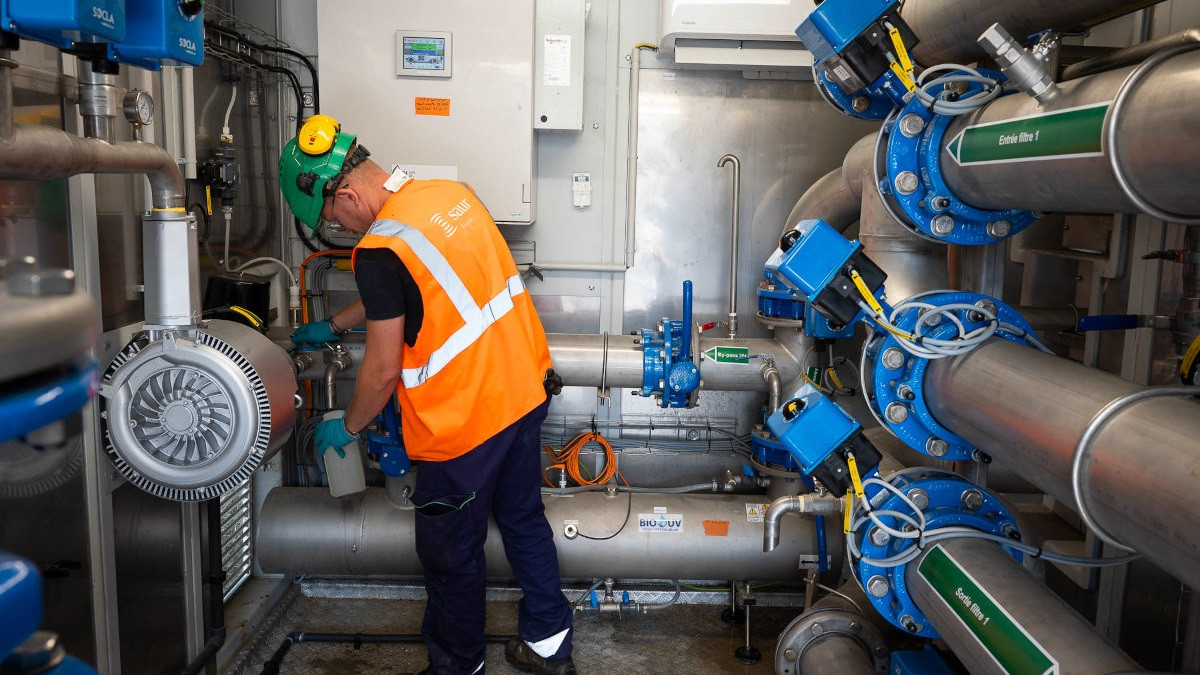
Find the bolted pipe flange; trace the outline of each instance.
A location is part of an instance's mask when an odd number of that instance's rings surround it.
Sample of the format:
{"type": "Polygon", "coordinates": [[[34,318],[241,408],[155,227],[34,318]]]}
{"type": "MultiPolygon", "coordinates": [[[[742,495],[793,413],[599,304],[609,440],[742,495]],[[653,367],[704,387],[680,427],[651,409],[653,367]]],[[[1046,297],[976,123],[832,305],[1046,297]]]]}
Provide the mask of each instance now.
{"type": "MultiPolygon", "coordinates": [[[[984,210],[963,202],[950,188],[943,177],[943,161],[954,161],[956,149],[961,147],[961,138],[946,139],[946,131],[954,117],[933,113],[915,96],[903,108],[895,110],[884,123],[877,138],[874,156],[874,178],[885,208],[902,226],[921,237],[944,243],[967,245],[986,245],[1015,234],[1033,222],[1037,214],[1024,210],[984,210]],[[920,131],[913,134],[921,122],[920,131]]],[[[936,97],[949,89],[960,97],[982,90],[983,85],[978,83],[951,83],[947,85],[935,85],[930,93],[936,97]]],[[[980,71],[988,77],[1003,81],[1003,75],[994,71],[980,71]]]]}
{"type": "Polygon", "coordinates": [[[878,675],[887,675],[890,653],[880,630],[856,611],[848,608],[819,606],[796,617],[781,633],[775,650],[775,664],[796,671],[795,664],[803,661],[805,653],[817,643],[839,636],[850,638],[861,647],[878,675]]]}
{"type": "MultiPolygon", "coordinates": [[[[873,413],[900,439],[918,452],[944,460],[971,460],[974,446],[942,425],[931,413],[924,392],[924,377],[929,361],[912,355],[902,349],[900,339],[889,333],[878,330],[865,346],[863,356],[864,370],[871,384],[871,395],[867,401],[873,413]]],[[[922,295],[919,304],[935,307],[953,304],[971,306],[971,310],[955,310],[952,315],[969,331],[989,326],[994,316],[1005,328],[996,329],[995,337],[1025,344],[1024,335],[1033,335],[1032,327],[1012,308],[993,298],[979,294],[954,292],[922,295]]],[[[925,307],[912,307],[897,315],[896,324],[901,330],[920,333],[929,338],[946,338],[957,333],[957,326],[947,318],[934,324],[934,318],[941,316],[925,307]]]]}
{"type": "MultiPolygon", "coordinates": [[[[931,468],[919,467],[894,473],[887,480],[899,494],[889,491],[878,492],[871,503],[883,525],[900,530],[912,531],[912,524],[890,513],[904,514],[914,517],[914,506],[924,515],[926,531],[948,526],[966,527],[1017,541],[1020,535],[1011,513],[998,499],[959,476],[931,468]]],[[[890,623],[912,634],[931,639],[940,637],[936,629],[912,599],[905,575],[907,564],[884,566],[877,563],[907,552],[918,544],[917,540],[892,537],[882,544],[873,535],[876,526],[863,516],[860,505],[852,516],[856,529],[849,534],[857,544],[861,555],[852,565],[852,572],[867,593],[868,600],[890,623]]],[[[1019,563],[1022,559],[1021,552],[1005,549],[1019,563]]]]}

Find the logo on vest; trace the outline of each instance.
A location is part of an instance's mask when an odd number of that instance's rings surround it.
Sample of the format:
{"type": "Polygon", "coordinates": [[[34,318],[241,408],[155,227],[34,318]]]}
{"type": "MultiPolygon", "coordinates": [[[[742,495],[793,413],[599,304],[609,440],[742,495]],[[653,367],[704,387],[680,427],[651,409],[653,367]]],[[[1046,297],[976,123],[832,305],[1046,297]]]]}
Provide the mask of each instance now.
{"type": "MultiPolygon", "coordinates": [[[[464,198],[448,210],[446,214],[439,212],[430,217],[430,224],[442,230],[447,238],[457,233],[459,225],[458,221],[468,214],[472,207],[472,205],[468,199],[464,198]]],[[[462,223],[463,227],[469,226],[473,219],[468,218],[466,222],[462,223]]]]}

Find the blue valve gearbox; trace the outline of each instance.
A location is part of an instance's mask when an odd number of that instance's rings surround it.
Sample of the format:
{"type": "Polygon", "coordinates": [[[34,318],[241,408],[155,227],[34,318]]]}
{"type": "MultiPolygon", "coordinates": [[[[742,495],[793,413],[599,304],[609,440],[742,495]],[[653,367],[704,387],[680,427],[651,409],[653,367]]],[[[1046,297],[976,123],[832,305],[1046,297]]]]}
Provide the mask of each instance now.
{"type": "Polygon", "coordinates": [[[664,408],[690,407],[695,405],[700,383],[700,375],[695,356],[692,314],[692,283],[689,279],[683,283],[683,318],[677,321],[664,318],[656,329],[641,329],[641,344],[643,352],[643,385],[639,393],[643,396],[655,396],[661,398],[660,406],[664,408]]]}
{"type": "Polygon", "coordinates": [[[801,221],[781,238],[780,245],[767,261],[766,268],[773,278],[782,280],[814,309],[829,321],[831,331],[841,331],[861,318],[860,295],[850,272],[857,272],[865,286],[874,294],[881,294],[886,274],[863,253],[861,243],[847,239],[822,220],[814,219],[801,221]]]}
{"type": "Polygon", "coordinates": [[[863,435],[859,423],[843,409],[810,384],[805,384],[766,420],[768,428],[792,456],[804,474],[820,480],[831,493],[841,497],[853,484],[848,456],[853,455],[861,477],[871,472],[881,459],[881,455],[863,435]]]}
{"type": "Polygon", "coordinates": [[[896,107],[903,105],[912,85],[912,65],[907,54],[919,41],[901,17],[895,0],[826,0],[815,9],[796,30],[796,34],[813,55],[816,85],[828,101],[848,115],[868,119],[883,119],[896,107]]]}

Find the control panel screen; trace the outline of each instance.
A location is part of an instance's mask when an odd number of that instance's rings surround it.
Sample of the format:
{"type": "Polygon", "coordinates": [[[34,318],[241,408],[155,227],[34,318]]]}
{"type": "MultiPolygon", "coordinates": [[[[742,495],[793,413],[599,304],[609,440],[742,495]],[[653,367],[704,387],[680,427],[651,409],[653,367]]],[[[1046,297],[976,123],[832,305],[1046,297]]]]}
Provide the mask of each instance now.
{"type": "Polygon", "coordinates": [[[404,36],[403,41],[402,68],[408,70],[444,71],[446,66],[446,39],[438,37],[426,37],[404,36]]]}

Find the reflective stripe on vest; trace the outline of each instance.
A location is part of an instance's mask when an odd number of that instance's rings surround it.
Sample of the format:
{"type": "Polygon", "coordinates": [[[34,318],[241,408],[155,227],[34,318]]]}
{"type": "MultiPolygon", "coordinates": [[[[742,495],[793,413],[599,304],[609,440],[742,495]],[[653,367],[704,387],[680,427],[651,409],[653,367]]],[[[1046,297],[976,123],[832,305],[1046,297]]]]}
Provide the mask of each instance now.
{"type": "Polygon", "coordinates": [[[403,368],[401,381],[408,390],[420,386],[443,369],[456,357],[465,351],[481,337],[487,328],[509,313],[514,307],[513,298],[526,291],[519,274],[508,278],[504,289],[481,307],[477,306],[469,291],[441,252],[417,229],[394,220],[378,220],[371,227],[368,234],[400,238],[407,243],[417,257],[426,267],[460,314],[464,324],[441,345],[432,351],[426,364],[413,368],[403,368]]]}

